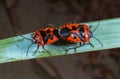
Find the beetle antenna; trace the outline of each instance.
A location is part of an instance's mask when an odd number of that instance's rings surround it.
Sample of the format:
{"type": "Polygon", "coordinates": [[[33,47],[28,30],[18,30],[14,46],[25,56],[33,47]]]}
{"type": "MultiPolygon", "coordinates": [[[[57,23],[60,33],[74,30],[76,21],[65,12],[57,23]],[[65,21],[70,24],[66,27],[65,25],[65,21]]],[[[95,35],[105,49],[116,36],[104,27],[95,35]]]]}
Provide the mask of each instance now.
{"type": "MultiPolygon", "coordinates": [[[[27,40],[32,41],[32,39],[24,37],[25,36],[21,35],[16,34],[19,36],[27,40]]],[[[32,35],[31,34],[31,36],[32,36],[32,35]]]]}
{"type": "Polygon", "coordinates": [[[27,49],[26,55],[27,57],[30,47],[35,43],[31,43],[27,49]]]}
{"type": "Polygon", "coordinates": [[[91,37],[97,40],[101,45],[103,48],[103,45],[101,41],[95,37],[91,37]]]}
{"type": "Polygon", "coordinates": [[[32,39],[27,38],[21,35],[19,36],[23,38],[31,41],[32,39]]]}
{"type": "Polygon", "coordinates": [[[100,23],[100,21],[98,21],[98,23],[94,30],[92,30],[92,33],[97,29],[100,23]]]}

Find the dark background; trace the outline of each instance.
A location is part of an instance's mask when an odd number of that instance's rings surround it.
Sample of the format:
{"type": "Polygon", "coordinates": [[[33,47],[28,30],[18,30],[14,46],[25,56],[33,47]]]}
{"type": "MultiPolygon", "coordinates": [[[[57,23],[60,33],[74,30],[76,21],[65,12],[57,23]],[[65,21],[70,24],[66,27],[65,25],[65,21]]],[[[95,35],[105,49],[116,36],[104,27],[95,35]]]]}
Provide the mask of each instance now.
{"type": "MultiPolygon", "coordinates": [[[[17,34],[22,34],[30,32],[32,32],[43,27],[48,24],[54,24],[56,27],[72,20],[74,20],[77,22],[85,22],[99,20],[115,18],[120,17],[120,0],[0,0],[0,37],[1,39],[9,37],[14,36],[17,34]]],[[[55,57],[40,59],[25,61],[17,62],[2,64],[0,66],[0,79],[119,79],[120,77],[120,58],[119,49],[114,49],[110,50],[107,50],[94,52],[90,52],[81,54],[70,55],[64,56],[55,57]]]]}

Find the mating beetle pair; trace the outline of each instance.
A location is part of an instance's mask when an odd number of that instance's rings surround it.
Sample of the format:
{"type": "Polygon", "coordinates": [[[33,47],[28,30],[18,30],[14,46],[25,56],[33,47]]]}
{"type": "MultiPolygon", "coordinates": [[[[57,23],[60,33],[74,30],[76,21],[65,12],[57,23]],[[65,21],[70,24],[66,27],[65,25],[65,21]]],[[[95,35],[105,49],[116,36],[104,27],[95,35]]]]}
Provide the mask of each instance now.
{"type": "Polygon", "coordinates": [[[77,48],[83,45],[85,45],[85,43],[89,43],[92,47],[93,46],[91,42],[90,41],[91,38],[95,38],[103,47],[103,45],[97,38],[93,37],[93,32],[97,29],[98,25],[97,26],[93,31],[91,31],[89,26],[87,24],[75,23],[69,23],[65,24],[61,26],[58,28],[57,28],[54,26],[50,24],[46,26],[49,26],[36,31],[32,34],[32,38],[31,41],[32,39],[32,44],[28,47],[26,55],[27,55],[30,47],[34,44],[38,45],[37,46],[36,51],[35,49],[34,55],[38,50],[40,45],[41,46],[42,46],[45,51],[46,49],[45,50],[44,45],[51,44],[56,42],[62,39],[63,40],[70,43],[78,43],[81,45],[79,46],[75,46],[77,47],[66,49],[66,52],[71,49],[75,49],[75,53],[76,52],[76,48],[77,48]]]}

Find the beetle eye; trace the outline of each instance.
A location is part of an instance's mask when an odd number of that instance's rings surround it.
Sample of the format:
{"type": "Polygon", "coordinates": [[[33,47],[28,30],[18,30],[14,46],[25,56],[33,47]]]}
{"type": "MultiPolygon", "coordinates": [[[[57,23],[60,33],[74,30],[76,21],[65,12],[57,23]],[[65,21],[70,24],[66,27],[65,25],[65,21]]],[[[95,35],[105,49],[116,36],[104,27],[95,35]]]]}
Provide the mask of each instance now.
{"type": "Polygon", "coordinates": [[[81,35],[83,38],[85,34],[83,33],[81,33],[81,35]]]}
{"type": "Polygon", "coordinates": [[[84,40],[84,33],[80,33],[79,36],[80,39],[83,40],[84,40]]]}
{"type": "Polygon", "coordinates": [[[89,37],[91,38],[93,35],[91,31],[90,30],[89,37]]]}
{"type": "Polygon", "coordinates": [[[37,36],[35,40],[37,42],[35,43],[40,43],[40,40],[37,36]]]}

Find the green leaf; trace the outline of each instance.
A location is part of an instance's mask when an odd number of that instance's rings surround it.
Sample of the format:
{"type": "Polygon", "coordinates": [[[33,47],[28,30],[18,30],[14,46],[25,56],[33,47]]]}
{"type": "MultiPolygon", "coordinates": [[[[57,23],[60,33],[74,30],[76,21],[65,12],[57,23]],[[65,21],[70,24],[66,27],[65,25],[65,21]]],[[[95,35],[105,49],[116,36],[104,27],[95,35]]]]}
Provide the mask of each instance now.
{"type": "MultiPolygon", "coordinates": [[[[26,54],[27,50],[31,43],[31,41],[25,39],[20,36],[16,36],[16,37],[7,38],[7,39],[0,40],[0,63],[10,62],[14,61],[18,61],[23,60],[37,58],[47,57],[59,55],[65,55],[66,51],[65,50],[69,48],[75,47],[75,46],[79,44],[71,44],[57,45],[55,44],[45,45],[45,47],[51,54],[50,56],[47,51],[43,50],[41,46],[38,51],[34,56],[33,54],[35,50],[38,47],[34,44],[29,50],[28,55],[27,57],[26,54]]],[[[84,46],[77,48],[76,52],[79,53],[81,53],[91,51],[102,50],[107,49],[116,48],[120,47],[120,18],[116,18],[114,19],[110,19],[98,21],[91,22],[85,23],[88,25],[92,25],[91,30],[94,30],[98,24],[99,22],[99,24],[98,28],[94,31],[93,35],[98,39],[99,39],[99,41],[95,39],[93,38],[91,38],[91,43],[95,46],[93,47],[89,44],[85,44],[84,46]],[[100,41],[103,45],[103,48],[99,42],[100,41]]],[[[31,38],[30,34],[26,34],[22,36],[24,36],[24,37],[28,38],[32,39],[31,38]]],[[[67,54],[74,54],[74,50],[69,50],[67,54]]]]}

